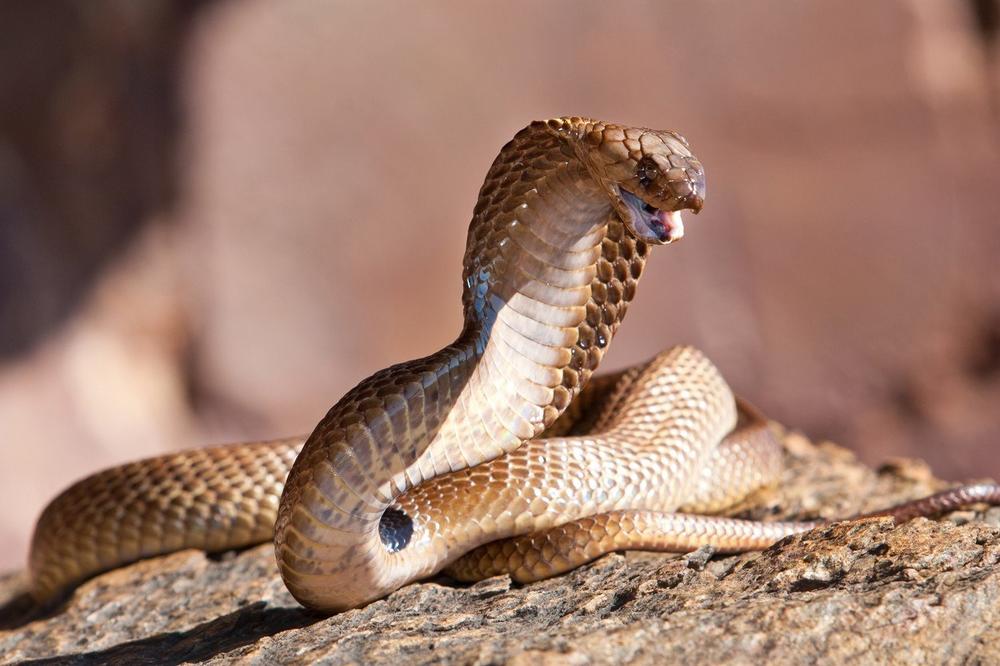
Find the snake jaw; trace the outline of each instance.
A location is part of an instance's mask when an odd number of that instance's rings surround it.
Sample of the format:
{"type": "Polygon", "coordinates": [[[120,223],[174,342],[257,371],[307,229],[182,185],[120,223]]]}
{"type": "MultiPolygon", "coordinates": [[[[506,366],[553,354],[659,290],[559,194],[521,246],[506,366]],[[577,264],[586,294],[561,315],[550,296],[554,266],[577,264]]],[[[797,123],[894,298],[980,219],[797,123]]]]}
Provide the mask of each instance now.
{"type": "Polygon", "coordinates": [[[619,188],[620,198],[624,205],[625,219],[626,226],[635,237],[644,241],[657,244],[669,244],[679,240],[684,236],[684,226],[680,210],[663,210],[655,207],[623,188],[619,188]]]}

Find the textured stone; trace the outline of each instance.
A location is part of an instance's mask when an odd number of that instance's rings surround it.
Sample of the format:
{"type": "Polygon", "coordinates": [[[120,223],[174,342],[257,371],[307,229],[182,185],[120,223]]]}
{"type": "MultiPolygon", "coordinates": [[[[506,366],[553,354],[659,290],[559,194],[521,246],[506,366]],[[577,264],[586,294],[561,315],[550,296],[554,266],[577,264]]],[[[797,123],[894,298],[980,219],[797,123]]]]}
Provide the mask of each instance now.
{"type": "MultiPolygon", "coordinates": [[[[1000,509],[961,512],[936,522],[920,519],[896,528],[886,519],[832,525],[787,539],[764,552],[711,558],[703,551],[685,556],[642,553],[612,554],[566,575],[521,587],[500,576],[466,587],[442,579],[411,585],[369,606],[326,618],[298,607],[279,581],[269,544],[213,558],[192,550],[145,561],[100,576],[81,586],[65,605],[46,617],[36,617],[21,592],[26,582],[19,573],[0,578],[0,651],[5,661],[56,657],[45,663],[442,663],[481,664],[716,663],[827,663],[861,659],[883,663],[997,663],[1000,657],[1000,509]]],[[[786,436],[789,465],[782,488],[758,494],[742,516],[839,516],[926,494],[942,486],[920,462],[899,461],[876,472],[858,463],[850,452],[831,444],[813,445],[798,435],[786,436]]]]}

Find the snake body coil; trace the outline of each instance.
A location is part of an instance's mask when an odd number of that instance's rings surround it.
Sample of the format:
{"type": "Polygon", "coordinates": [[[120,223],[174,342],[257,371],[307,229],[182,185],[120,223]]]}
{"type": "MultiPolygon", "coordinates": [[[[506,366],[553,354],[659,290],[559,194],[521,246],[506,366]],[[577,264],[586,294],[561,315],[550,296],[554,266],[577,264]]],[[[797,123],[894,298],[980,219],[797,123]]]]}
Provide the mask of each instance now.
{"type": "MultiPolygon", "coordinates": [[[[687,550],[706,543],[728,551],[760,548],[815,523],[761,523],[698,515],[722,510],[758,487],[775,481],[781,469],[781,447],[755,410],[735,400],[718,371],[696,349],[675,348],[638,367],[589,383],[628,309],[652,246],[671,242],[682,236],[681,209],[700,210],[705,193],[703,168],[680,135],[577,118],[562,118],[530,124],[503,148],[487,174],[470,226],[463,273],[464,328],[454,343],[430,356],[387,368],[366,379],[336,403],[304,443],[301,438],[212,448],[150,459],[102,472],[73,486],[48,505],[37,525],[29,561],[36,598],[48,600],[87,576],[137,558],[187,547],[221,550],[263,541],[273,534],[279,570],[291,593],[304,605],[329,611],[356,607],[445,568],[457,578],[473,579],[504,572],[526,582],[564,571],[610,551],[628,548],[687,550]]],[[[976,500],[1000,498],[995,486],[983,486],[976,500]]]]}

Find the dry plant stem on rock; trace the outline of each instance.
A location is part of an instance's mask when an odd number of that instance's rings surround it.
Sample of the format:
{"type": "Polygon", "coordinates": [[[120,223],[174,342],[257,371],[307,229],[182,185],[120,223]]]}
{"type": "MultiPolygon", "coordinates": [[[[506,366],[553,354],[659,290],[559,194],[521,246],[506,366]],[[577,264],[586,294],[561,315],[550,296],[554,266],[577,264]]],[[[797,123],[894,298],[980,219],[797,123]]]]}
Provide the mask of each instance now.
{"type": "MultiPolygon", "coordinates": [[[[610,551],[626,549],[690,550],[706,544],[728,552],[763,548],[788,535],[815,527],[817,522],[755,522],[712,516],[779,477],[783,450],[762,416],[735,398],[716,368],[695,349],[680,346],[613,377],[590,381],[626,313],[652,248],[683,236],[682,210],[700,211],[705,199],[704,170],[679,134],[574,118],[562,118],[530,124],[503,148],[487,174],[470,226],[463,270],[465,323],[455,342],[430,356],[387,368],[366,379],[337,402],[308,438],[234,445],[149,459],[100,473],[73,486],[49,505],[37,524],[30,560],[34,596],[45,602],[89,575],[135,559],[187,547],[223,550],[274,538],[278,567],[291,593],[304,605],[330,612],[359,606],[446,568],[457,578],[474,579],[505,572],[524,582],[563,572],[610,551]]],[[[883,512],[901,518],[936,513],[969,502],[1000,502],[1000,487],[984,485],[964,488],[883,512]]]]}

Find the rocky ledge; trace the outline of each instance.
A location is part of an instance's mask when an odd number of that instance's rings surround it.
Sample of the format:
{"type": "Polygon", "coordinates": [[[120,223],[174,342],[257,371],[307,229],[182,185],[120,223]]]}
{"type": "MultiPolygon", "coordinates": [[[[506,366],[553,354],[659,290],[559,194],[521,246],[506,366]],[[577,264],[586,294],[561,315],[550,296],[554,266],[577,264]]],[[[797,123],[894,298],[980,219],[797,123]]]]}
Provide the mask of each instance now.
{"type": "MultiPolygon", "coordinates": [[[[883,663],[1000,663],[1000,508],[952,513],[941,521],[918,520],[895,528],[888,519],[836,524],[785,540],[764,552],[722,557],[701,551],[684,556],[641,553],[613,554],[561,577],[521,587],[500,576],[466,587],[442,579],[410,586],[364,608],[325,618],[296,605],[278,578],[269,545],[215,557],[191,550],[142,562],[102,575],[81,586],[63,606],[43,616],[26,600],[23,573],[0,577],[0,659],[5,663],[329,663],[592,664],[603,663],[801,663],[862,660],[883,663]]],[[[788,467],[782,488],[758,495],[739,515],[750,517],[837,517],[924,495],[943,487],[920,462],[897,461],[875,472],[857,462],[850,452],[831,444],[813,445],[800,436],[787,435],[788,467]]]]}

